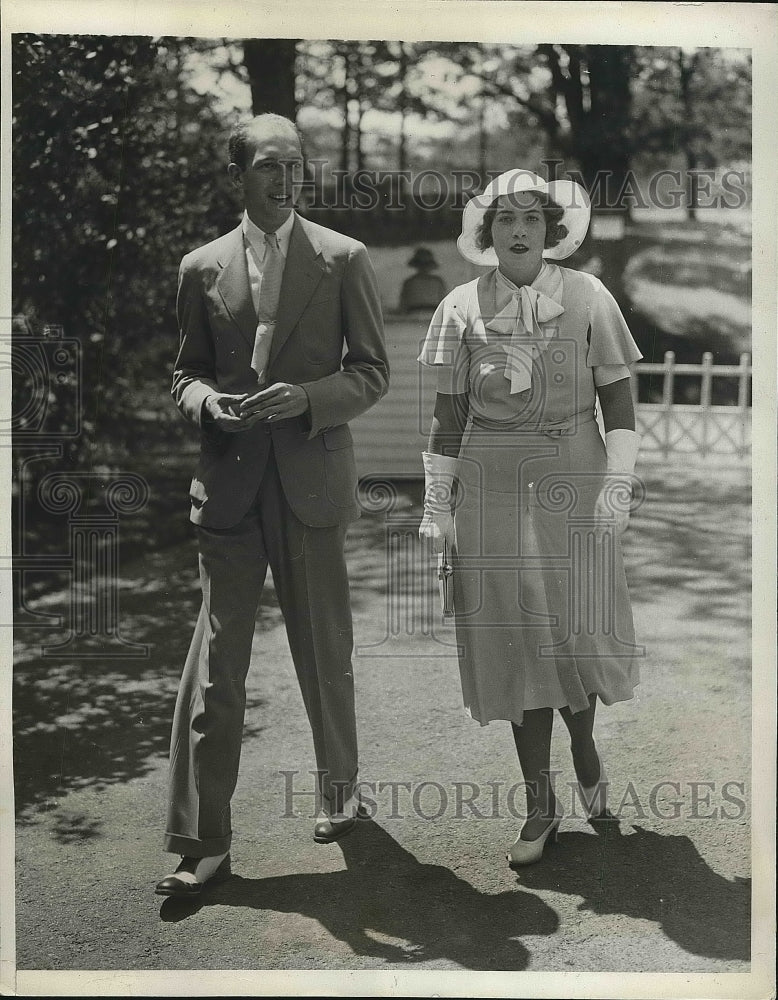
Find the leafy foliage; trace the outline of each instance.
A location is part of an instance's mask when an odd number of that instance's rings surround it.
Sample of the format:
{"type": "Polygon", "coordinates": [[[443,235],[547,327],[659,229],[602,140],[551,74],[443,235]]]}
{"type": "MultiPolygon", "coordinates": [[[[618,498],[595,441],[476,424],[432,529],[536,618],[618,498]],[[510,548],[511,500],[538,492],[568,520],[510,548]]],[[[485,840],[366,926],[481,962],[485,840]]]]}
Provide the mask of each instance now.
{"type": "Polygon", "coordinates": [[[692,158],[699,167],[708,168],[749,158],[751,150],[751,60],[749,52],[735,50],[644,47],[638,50],[634,87],[635,95],[634,130],[640,140],[641,152],[646,160],[666,166],[668,157],[678,152],[692,158]]]}
{"type": "Polygon", "coordinates": [[[14,177],[13,282],[14,312],[27,314],[36,333],[43,323],[62,324],[66,336],[81,340],[85,368],[80,398],[83,434],[73,446],[73,460],[110,461],[113,453],[130,445],[137,432],[127,419],[165,392],[177,342],[173,303],[178,263],[185,252],[226,228],[237,210],[219,166],[227,161],[223,129],[204,97],[181,85],[180,70],[183,42],[142,37],[16,35],[13,50],[13,159],[14,177]]]}

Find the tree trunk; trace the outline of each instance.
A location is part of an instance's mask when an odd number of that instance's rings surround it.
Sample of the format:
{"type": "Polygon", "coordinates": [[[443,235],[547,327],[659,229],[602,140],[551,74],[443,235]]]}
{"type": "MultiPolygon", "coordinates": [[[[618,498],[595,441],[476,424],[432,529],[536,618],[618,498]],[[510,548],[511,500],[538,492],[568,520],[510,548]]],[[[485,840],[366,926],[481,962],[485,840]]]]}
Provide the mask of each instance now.
{"type": "Polygon", "coordinates": [[[630,82],[633,54],[633,46],[605,46],[593,45],[586,48],[589,79],[589,108],[582,117],[578,134],[574,136],[576,153],[579,159],[586,182],[594,192],[601,191],[602,208],[628,216],[629,210],[625,200],[625,187],[631,163],[631,137],[630,133],[632,105],[630,82]]]}
{"type": "Polygon", "coordinates": [[[537,51],[546,58],[551,75],[551,107],[561,98],[564,102],[569,131],[566,136],[560,135],[556,115],[538,117],[548,135],[553,151],[578,160],[581,170],[580,178],[593,196],[594,208],[627,214],[624,188],[628,177],[631,159],[631,137],[630,133],[632,104],[630,86],[634,46],[571,45],[565,46],[541,45],[537,51]]]}
{"type": "MultiPolygon", "coordinates": [[[[584,182],[591,195],[593,219],[600,215],[605,219],[613,220],[622,233],[630,215],[630,207],[626,199],[631,166],[631,118],[632,104],[630,86],[633,52],[633,46],[590,46],[585,47],[580,63],[576,60],[575,64],[582,86],[586,88],[584,72],[588,68],[588,99],[581,93],[581,111],[576,128],[571,128],[574,154],[580,163],[584,182]]],[[[603,263],[602,277],[611,292],[624,308],[630,307],[622,279],[627,258],[623,248],[623,238],[615,234],[611,239],[605,233],[593,243],[603,263]]],[[[571,88],[574,100],[578,101],[578,90],[577,86],[571,88]]]]}
{"type": "Polygon", "coordinates": [[[697,221],[697,204],[699,196],[699,177],[696,172],[698,165],[698,159],[696,153],[690,144],[686,149],[686,153],[687,173],[689,182],[688,187],[688,195],[687,216],[689,221],[697,221]]]}
{"type": "Polygon", "coordinates": [[[351,126],[349,114],[351,70],[351,59],[347,50],[341,53],[343,59],[344,79],[341,95],[343,126],[341,137],[341,149],[340,170],[347,174],[351,168],[351,126]]]}
{"type": "Polygon", "coordinates": [[[687,212],[689,221],[695,221],[697,217],[697,204],[699,189],[699,177],[695,172],[699,164],[694,133],[694,110],[691,89],[691,82],[698,63],[699,56],[697,52],[687,62],[683,49],[679,49],[679,79],[683,116],[682,124],[680,129],[679,142],[684,152],[686,161],[688,182],[688,201],[687,212]]]}
{"type": "Polygon", "coordinates": [[[479,138],[478,161],[478,171],[482,188],[486,183],[487,171],[488,135],[486,128],[485,123],[486,98],[484,94],[481,98],[479,108],[479,138]]]}
{"type": "Polygon", "coordinates": [[[296,82],[295,65],[297,39],[245,39],[243,43],[244,51],[244,63],[249,76],[252,100],[252,110],[255,115],[269,112],[282,115],[294,121],[297,113],[295,86],[296,82]]]}
{"type": "Polygon", "coordinates": [[[357,113],[353,128],[355,135],[356,165],[356,171],[362,171],[365,167],[365,162],[363,144],[362,119],[364,111],[364,106],[361,97],[357,97],[356,102],[357,113]]]}
{"type": "Polygon", "coordinates": [[[400,125],[398,155],[398,170],[402,173],[407,166],[406,129],[407,107],[407,79],[408,57],[404,43],[400,41],[399,46],[399,67],[400,89],[398,100],[398,110],[400,114],[400,125]]]}

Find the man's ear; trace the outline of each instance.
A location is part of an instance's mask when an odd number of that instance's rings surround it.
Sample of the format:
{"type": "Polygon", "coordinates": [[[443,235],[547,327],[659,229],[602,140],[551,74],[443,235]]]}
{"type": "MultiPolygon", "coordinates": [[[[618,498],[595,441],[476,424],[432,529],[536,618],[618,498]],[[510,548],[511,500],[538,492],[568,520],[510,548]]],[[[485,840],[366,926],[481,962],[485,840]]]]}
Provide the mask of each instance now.
{"type": "Polygon", "coordinates": [[[227,171],[232,182],[235,187],[241,187],[243,179],[243,171],[240,166],[232,162],[228,164],[227,171]]]}

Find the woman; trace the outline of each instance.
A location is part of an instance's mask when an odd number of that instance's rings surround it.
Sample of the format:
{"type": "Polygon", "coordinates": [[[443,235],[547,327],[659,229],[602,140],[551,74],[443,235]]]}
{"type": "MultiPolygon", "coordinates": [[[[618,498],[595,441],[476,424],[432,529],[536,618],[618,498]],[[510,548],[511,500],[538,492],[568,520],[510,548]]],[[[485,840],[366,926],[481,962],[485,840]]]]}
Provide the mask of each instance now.
{"type": "Polygon", "coordinates": [[[548,838],[555,839],[562,813],[549,777],[553,709],[558,709],[569,731],[574,767],[588,817],[605,815],[607,780],[593,738],[596,700],[607,704],[631,698],[638,678],[631,612],[619,542],[629,516],[630,481],[638,449],[628,365],[641,357],[614,299],[594,276],[550,263],[567,257],[581,244],[589,224],[589,201],[582,187],[570,181],[548,182],[523,169],[502,174],[466,206],[458,249],[468,261],[492,267],[485,275],[453,290],[438,306],[418,361],[437,368],[437,394],[425,466],[425,511],[419,534],[440,552],[446,540],[452,553],[455,617],[463,698],[469,714],[483,725],[496,719],[510,720],[526,787],[527,818],[507,857],[512,866],[538,861],[548,838]],[[604,443],[594,418],[598,397],[605,428],[604,443]]]}

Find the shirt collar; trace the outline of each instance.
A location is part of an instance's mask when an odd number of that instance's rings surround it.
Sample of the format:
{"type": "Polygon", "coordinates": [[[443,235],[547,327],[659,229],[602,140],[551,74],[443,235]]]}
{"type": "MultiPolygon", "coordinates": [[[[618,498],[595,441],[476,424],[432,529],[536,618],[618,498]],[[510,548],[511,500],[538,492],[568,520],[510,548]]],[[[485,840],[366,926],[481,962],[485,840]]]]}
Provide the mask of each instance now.
{"type": "MultiPolygon", "coordinates": [[[[560,303],[562,298],[562,275],[558,266],[543,260],[540,271],[529,287],[530,287],[560,303]]],[[[520,289],[496,267],[495,272],[495,281],[496,305],[498,311],[503,308],[514,292],[520,289]]]]}
{"type": "MultiPolygon", "coordinates": [[[[264,259],[266,246],[265,241],[265,232],[257,226],[249,217],[245,210],[241,221],[244,238],[252,247],[260,259],[264,259]]],[[[292,231],[294,224],[295,214],[292,210],[284,223],[276,231],[279,247],[283,257],[287,256],[292,231]]]]}

